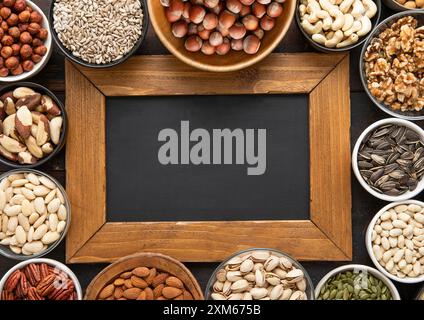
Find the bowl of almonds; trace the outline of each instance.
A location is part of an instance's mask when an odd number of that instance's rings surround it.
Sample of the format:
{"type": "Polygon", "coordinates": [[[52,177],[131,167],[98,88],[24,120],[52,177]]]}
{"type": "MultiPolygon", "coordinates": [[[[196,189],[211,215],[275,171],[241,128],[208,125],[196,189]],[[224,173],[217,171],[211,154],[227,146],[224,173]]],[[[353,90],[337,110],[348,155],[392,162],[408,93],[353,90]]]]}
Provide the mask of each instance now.
{"type": "Polygon", "coordinates": [[[54,300],[58,301],[69,300],[82,300],[82,290],[79,281],[73,272],[65,265],[55,260],[39,258],[40,259],[32,259],[19,263],[9,270],[3,277],[0,282],[0,300],[54,300]]]}
{"type": "Polygon", "coordinates": [[[0,176],[0,254],[12,259],[23,260],[42,256],[50,252],[65,238],[70,222],[70,205],[65,191],[58,181],[46,174],[32,169],[22,170],[17,169],[5,173],[0,176]]]}
{"type": "Polygon", "coordinates": [[[391,203],[381,209],[373,218],[368,227],[366,234],[366,244],[367,250],[375,266],[386,276],[396,281],[406,283],[416,283],[424,281],[424,202],[413,200],[391,203]]]}
{"type": "Polygon", "coordinates": [[[138,253],[120,259],[107,267],[94,278],[86,290],[85,300],[203,300],[203,293],[197,281],[188,269],[180,262],[168,256],[156,253],[138,253]]]}
{"type": "Polygon", "coordinates": [[[48,89],[40,85],[29,82],[21,82],[21,83],[5,86],[0,91],[0,162],[12,167],[19,168],[33,168],[43,164],[53,157],[61,150],[65,143],[67,132],[67,120],[65,108],[58,98],[48,89]]]}
{"type": "Polygon", "coordinates": [[[279,251],[271,249],[249,249],[235,254],[219,265],[210,279],[208,283],[205,295],[208,300],[314,300],[314,290],[312,281],[304,268],[295,260],[288,255],[279,251]]]}

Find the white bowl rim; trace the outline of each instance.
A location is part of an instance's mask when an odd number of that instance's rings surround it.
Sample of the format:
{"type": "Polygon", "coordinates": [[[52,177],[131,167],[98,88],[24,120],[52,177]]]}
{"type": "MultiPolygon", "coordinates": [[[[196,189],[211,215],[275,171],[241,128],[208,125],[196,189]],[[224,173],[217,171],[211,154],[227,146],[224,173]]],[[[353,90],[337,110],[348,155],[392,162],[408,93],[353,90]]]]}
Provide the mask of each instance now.
{"type": "Polygon", "coordinates": [[[64,264],[58,261],[52,259],[44,258],[36,258],[32,259],[26,260],[17,264],[10,269],[8,271],[2,278],[0,281],[0,292],[2,291],[5,283],[11,274],[15,271],[23,268],[27,265],[33,263],[38,264],[45,263],[50,265],[56,267],[67,274],[71,279],[74,283],[75,288],[77,295],[77,299],[80,300],[83,298],[81,285],[78,279],[72,270],[64,264]]]}
{"type": "Polygon", "coordinates": [[[22,74],[16,76],[10,75],[6,77],[0,77],[0,83],[8,83],[20,81],[31,78],[40,72],[44,68],[51,56],[53,50],[52,45],[52,39],[49,21],[44,13],[37,4],[30,0],[26,0],[27,4],[34,10],[41,14],[43,18],[43,27],[48,30],[48,34],[47,39],[43,42],[47,49],[47,53],[43,57],[41,61],[35,64],[33,70],[27,72],[23,72],[22,74]]]}
{"type": "Polygon", "coordinates": [[[408,120],[397,118],[386,118],[373,123],[364,130],[359,137],[356,142],[352,152],[352,168],[355,175],[358,181],[365,190],[373,196],[382,200],[391,202],[404,201],[412,198],[416,196],[424,190],[424,177],[419,181],[416,189],[412,191],[408,191],[401,195],[397,196],[391,196],[379,193],[373,190],[365,181],[359,171],[357,160],[358,152],[363,139],[369,132],[383,125],[388,124],[393,124],[402,125],[407,127],[413,130],[420,135],[421,138],[424,142],[424,130],[420,127],[414,123],[408,120]]]}
{"type": "Polygon", "coordinates": [[[365,240],[366,248],[370,257],[376,268],[386,276],[393,280],[398,282],[411,284],[415,283],[419,283],[424,281],[424,274],[418,277],[414,278],[408,277],[404,278],[400,278],[388,272],[377,260],[372,249],[371,233],[376,222],[381,215],[386,211],[398,205],[405,204],[416,204],[424,207],[424,202],[416,200],[407,200],[403,201],[393,202],[388,204],[379,210],[375,215],[369,224],[366,231],[365,240]]]}
{"type": "Polygon", "coordinates": [[[361,270],[366,271],[370,273],[377,278],[383,281],[384,283],[389,289],[392,295],[392,300],[402,300],[396,287],[391,280],[378,270],[369,266],[365,265],[357,264],[347,264],[333,269],[326,274],[318,283],[315,288],[315,299],[317,299],[319,295],[320,291],[323,286],[328,280],[331,277],[339,273],[347,271],[356,270],[361,270]]]}

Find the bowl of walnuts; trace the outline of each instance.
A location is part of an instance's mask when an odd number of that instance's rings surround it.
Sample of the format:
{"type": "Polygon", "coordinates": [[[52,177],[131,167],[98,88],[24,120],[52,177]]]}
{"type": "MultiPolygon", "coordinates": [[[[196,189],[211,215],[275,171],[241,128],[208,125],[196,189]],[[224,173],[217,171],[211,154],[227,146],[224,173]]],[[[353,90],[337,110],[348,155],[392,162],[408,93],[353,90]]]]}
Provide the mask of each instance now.
{"type": "Polygon", "coordinates": [[[0,82],[11,82],[20,81],[31,77],[38,73],[47,63],[51,54],[51,41],[49,23],[46,17],[40,8],[34,2],[27,0],[4,0],[0,4],[0,82]]]}
{"type": "Polygon", "coordinates": [[[161,41],[172,54],[182,61],[192,66],[205,71],[224,72],[239,70],[250,66],[258,62],[271,53],[284,37],[293,19],[296,5],[296,0],[160,0],[148,0],[149,16],[156,33],[161,41]]]}

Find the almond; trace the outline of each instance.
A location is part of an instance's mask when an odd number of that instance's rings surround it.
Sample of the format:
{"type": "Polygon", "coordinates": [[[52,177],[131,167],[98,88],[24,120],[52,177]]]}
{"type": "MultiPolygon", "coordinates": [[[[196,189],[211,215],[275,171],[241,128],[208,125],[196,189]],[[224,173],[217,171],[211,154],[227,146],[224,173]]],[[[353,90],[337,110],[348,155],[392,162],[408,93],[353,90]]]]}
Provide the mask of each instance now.
{"type": "Polygon", "coordinates": [[[146,300],[152,300],[154,299],[154,295],[153,290],[149,287],[148,287],[144,289],[144,291],[146,295],[146,300]]]}
{"type": "Polygon", "coordinates": [[[108,285],[102,289],[98,296],[98,299],[102,299],[103,300],[109,297],[114,293],[115,287],[113,284],[110,284],[108,285]]]}
{"type": "Polygon", "coordinates": [[[133,300],[137,299],[140,294],[141,294],[142,290],[139,288],[129,288],[123,292],[123,295],[126,299],[133,300]]]}
{"type": "Polygon", "coordinates": [[[155,287],[160,284],[165,283],[165,282],[169,276],[169,274],[165,273],[160,273],[154,278],[151,285],[154,287],[155,287]]]}
{"type": "Polygon", "coordinates": [[[17,153],[21,152],[26,151],[26,147],[18,141],[8,137],[3,134],[0,134],[0,144],[8,151],[12,153],[17,153]]]}
{"type": "Polygon", "coordinates": [[[164,287],[162,291],[162,295],[166,298],[169,299],[173,299],[178,296],[182,294],[182,290],[178,289],[179,288],[169,287],[164,287]]]}
{"type": "Polygon", "coordinates": [[[121,278],[117,278],[116,280],[115,278],[114,285],[116,286],[120,286],[124,285],[125,281],[125,279],[121,278]]]}
{"type": "Polygon", "coordinates": [[[134,287],[137,287],[143,289],[147,287],[148,287],[148,285],[146,281],[139,277],[135,276],[131,276],[131,282],[134,287]]]}
{"type": "Polygon", "coordinates": [[[137,300],[146,300],[146,292],[142,291],[138,297],[137,296],[137,300]]]}
{"type": "Polygon", "coordinates": [[[116,287],[113,295],[115,299],[120,299],[123,295],[124,290],[120,287],[116,287]]]}
{"type": "Polygon", "coordinates": [[[184,300],[184,298],[182,294],[180,295],[173,299],[176,300],[184,300]]]}
{"type": "Polygon", "coordinates": [[[154,278],[156,277],[157,271],[155,268],[151,268],[153,269],[150,269],[150,273],[149,274],[146,278],[145,280],[149,286],[150,285],[151,285],[153,281],[154,278]]]}
{"type": "Polygon", "coordinates": [[[50,96],[44,95],[41,98],[41,104],[44,108],[47,113],[53,116],[57,116],[61,114],[60,108],[57,105],[50,96]]]}
{"type": "Polygon", "coordinates": [[[154,288],[153,293],[154,299],[156,299],[160,296],[162,295],[162,291],[164,287],[164,284],[160,284],[154,288]]]}
{"type": "Polygon", "coordinates": [[[130,279],[126,279],[124,282],[124,286],[128,289],[135,287],[133,286],[131,281],[130,279]]]}
{"type": "Polygon", "coordinates": [[[15,121],[15,126],[18,133],[23,139],[27,139],[31,134],[31,127],[33,122],[31,113],[27,107],[28,106],[23,106],[16,112],[15,121]]]}
{"type": "Polygon", "coordinates": [[[140,277],[146,277],[150,274],[150,270],[148,268],[144,267],[136,267],[132,272],[133,275],[140,277]]]}
{"type": "Polygon", "coordinates": [[[156,299],[156,300],[160,301],[161,300],[168,300],[163,296],[161,296],[156,299]]]}
{"type": "Polygon", "coordinates": [[[18,99],[15,105],[16,109],[18,109],[22,107],[23,106],[27,106],[28,109],[32,111],[35,110],[38,105],[40,105],[41,101],[41,94],[37,93],[31,95],[29,95],[22,98],[18,99]]]}
{"type": "Polygon", "coordinates": [[[194,300],[193,297],[189,291],[185,290],[183,292],[183,296],[184,300],[194,300]]]}
{"type": "Polygon", "coordinates": [[[38,146],[41,146],[48,142],[50,138],[50,126],[49,121],[47,117],[43,115],[41,115],[38,123],[36,137],[36,141],[38,146]]]}
{"type": "Polygon", "coordinates": [[[166,285],[168,286],[177,288],[182,289],[184,288],[184,286],[183,282],[179,279],[175,277],[171,276],[166,279],[166,285]]]}

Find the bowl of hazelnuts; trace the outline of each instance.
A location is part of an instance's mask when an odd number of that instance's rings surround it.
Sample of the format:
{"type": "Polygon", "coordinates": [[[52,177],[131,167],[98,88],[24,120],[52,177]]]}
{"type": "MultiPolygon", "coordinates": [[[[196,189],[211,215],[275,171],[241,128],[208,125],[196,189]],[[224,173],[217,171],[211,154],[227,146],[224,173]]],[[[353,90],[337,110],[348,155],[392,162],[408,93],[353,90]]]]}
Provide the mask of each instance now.
{"type": "Polygon", "coordinates": [[[10,82],[21,81],[37,74],[47,63],[51,54],[51,39],[48,20],[40,8],[31,1],[27,0],[4,0],[0,2],[0,82],[10,82]]]}
{"type": "Polygon", "coordinates": [[[188,64],[202,70],[220,72],[225,72],[239,70],[255,64],[271,53],[284,37],[292,21],[296,5],[296,0],[159,0],[148,0],[149,16],[156,33],[167,49],[178,58],[188,64]]]}

